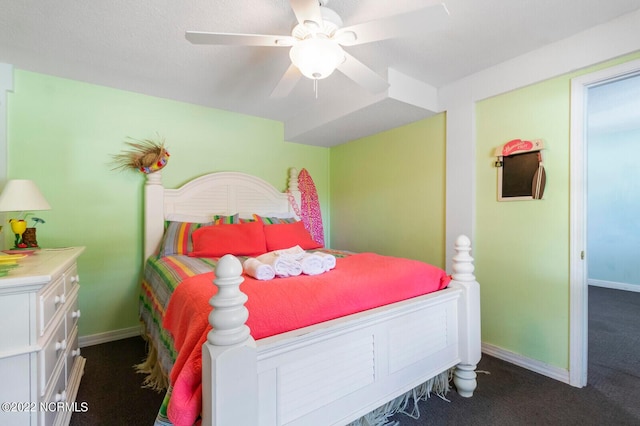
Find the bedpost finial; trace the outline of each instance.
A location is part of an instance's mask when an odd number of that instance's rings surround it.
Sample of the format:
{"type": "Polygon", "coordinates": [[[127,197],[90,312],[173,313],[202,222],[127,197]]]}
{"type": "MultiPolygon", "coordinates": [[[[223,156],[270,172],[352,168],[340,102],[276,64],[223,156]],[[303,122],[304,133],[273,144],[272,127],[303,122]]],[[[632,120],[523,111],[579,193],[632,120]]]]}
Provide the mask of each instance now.
{"type": "Polygon", "coordinates": [[[226,279],[235,277],[239,277],[242,275],[243,269],[241,262],[233,255],[228,254],[220,258],[216,267],[216,278],[226,279]]]}
{"type": "Polygon", "coordinates": [[[453,271],[452,276],[454,280],[468,282],[475,281],[475,277],[473,273],[474,269],[473,258],[470,254],[471,248],[471,240],[465,235],[459,235],[455,242],[455,250],[456,254],[452,257],[453,263],[452,267],[453,271]]]}
{"type": "Polygon", "coordinates": [[[298,185],[298,172],[296,168],[290,168],[289,170],[288,187],[288,191],[293,192],[297,191],[299,190],[298,185]]]}
{"type": "Polygon", "coordinates": [[[241,262],[234,256],[227,254],[220,259],[215,269],[216,278],[213,280],[219,291],[211,299],[209,303],[213,308],[208,318],[212,329],[207,336],[208,343],[218,346],[229,346],[242,343],[250,338],[250,330],[246,323],[249,313],[244,304],[248,299],[247,295],[242,292],[239,287],[244,280],[242,276],[243,268],[241,262]]]}
{"type": "Polygon", "coordinates": [[[470,251],[471,247],[471,243],[470,239],[466,235],[462,234],[456,238],[455,245],[457,251],[460,246],[460,248],[467,247],[468,247],[470,251]]]}

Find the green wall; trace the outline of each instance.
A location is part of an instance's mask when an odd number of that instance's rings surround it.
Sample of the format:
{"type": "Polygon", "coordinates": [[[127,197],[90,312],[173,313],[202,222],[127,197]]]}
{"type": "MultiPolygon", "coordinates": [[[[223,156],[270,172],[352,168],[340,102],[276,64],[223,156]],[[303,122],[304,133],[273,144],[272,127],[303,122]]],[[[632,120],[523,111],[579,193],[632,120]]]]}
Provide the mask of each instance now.
{"type": "Polygon", "coordinates": [[[481,285],[482,341],[538,361],[564,369],[569,368],[569,305],[570,287],[569,264],[570,220],[569,216],[570,192],[570,91],[572,78],[640,57],[637,53],[621,59],[549,80],[479,102],[476,106],[476,168],[476,231],[474,251],[477,278],[481,285]],[[543,200],[497,202],[497,172],[493,165],[495,148],[515,138],[545,140],[543,159],[547,176],[546,188],[543,200]]]}
{"type": "Polygon", "coordinates": [[[283,125],[279,122],[257,118],[19,70],[15,70],[14,90],[8,98],[8,178],[27,178],[35,181],[53,208],[37,214],[47,221],[36,229],[41,247],[87,246],[79,262],[81,281],[79,303],[82,314],[80,337],[137,326],[137,298],[142,260],[142,211],[144,175],[135,171],[112,171],[111,156],[124,150],[127,138],[143,139],[163,136],[171,155],[169,163],[162,173],[165,186],[176,187],[197,176],[213,171],[234,170],[254,174],[285,190],[289,167],[306,168],[314,179],[323,208],[323,216],[327,217],[329,149],[283,142],[283,125]]]}
{"type": "Polygon", "coordinates": [[[421,260],[444,267],[445,259],[445,114],[439,114],[417,122],[331,148],[330,158],[331,230],[331,242],[334,247],[362,252],[369,251],[421,260]]]}
{"type": "Polygon", "coordinates": [[[568,367],[569,297],[569,94],[570,84],[567,76],[538,84],[477,103],[476,111],[477,135],[476,239],[474,248],[477,278],[481,285],[482,315],[482,341],[564,368],[568,367]],[[493,164],[496,159],[493,154],[496,147],[516,138],[531,140],[540,138],[544,140],[543,160],[547,176],[547,183],[543,200],[497,202],[497,171],[493,164]]]}

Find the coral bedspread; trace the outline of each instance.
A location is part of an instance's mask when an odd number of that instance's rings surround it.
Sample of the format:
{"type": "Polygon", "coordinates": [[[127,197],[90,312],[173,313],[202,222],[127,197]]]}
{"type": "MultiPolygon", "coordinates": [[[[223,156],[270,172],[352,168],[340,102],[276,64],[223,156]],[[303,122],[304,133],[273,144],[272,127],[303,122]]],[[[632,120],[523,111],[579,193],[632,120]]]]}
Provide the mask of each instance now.
{"type": "MultiPolygon", "coordinates": [[[[246,305],[249,311],[248,325],[255,340],[436,291],[447,286],[450,279],[442,269],[417,261],[367,253],[361,253],[338,259],[335,269],[320,275],[283,278],[266,281],[259,281],[247,276],[240,288],[249,297],[246,305]]],[[[169,419],[177,426],[194,424],[201,412],[201,348],[210,329],[207,318],[211,308],[208,302],[218,289],[211,283],[215,275],[211,272],[186,278],[174,291],[167,307],[163,324],[173,338],[178,354],[170,374],[172,393],[168,408],[169,419]]]]}

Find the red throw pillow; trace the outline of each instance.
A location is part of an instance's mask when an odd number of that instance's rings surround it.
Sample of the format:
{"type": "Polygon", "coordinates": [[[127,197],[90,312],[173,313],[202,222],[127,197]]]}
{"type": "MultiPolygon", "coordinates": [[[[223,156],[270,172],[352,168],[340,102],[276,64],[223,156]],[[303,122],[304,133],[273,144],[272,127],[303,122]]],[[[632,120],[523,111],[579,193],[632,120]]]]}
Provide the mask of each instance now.
{"type": "Polygon", "coordinates": [[[264,225],[264,231],[266,242],[267,250],[270,251],[289,248],[298,245],[305,250],[320,248],[324,246],[313,240],[310,234],[306,229],[302,221],[293,223],[264,225]]]}
{"type": "Polygon", "coordinates": [[[266,248],[265,237],[263,229],[263,224],[258,222],[249,222],[251,223],[233,224],[224,224],[202,227],[193,232],[192,236],[193,242],[193,251],[187,254],[192,257],[220,257],[226,254],[230,254],[238,256],[256,256],[267,252],[266,248]]]}

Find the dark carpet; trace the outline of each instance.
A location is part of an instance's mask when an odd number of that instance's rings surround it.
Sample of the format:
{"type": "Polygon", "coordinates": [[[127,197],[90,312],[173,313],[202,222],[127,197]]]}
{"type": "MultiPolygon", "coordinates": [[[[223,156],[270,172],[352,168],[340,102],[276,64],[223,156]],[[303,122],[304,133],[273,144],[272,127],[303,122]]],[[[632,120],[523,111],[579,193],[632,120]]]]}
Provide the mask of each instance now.
{"type": "MultiPolygon", "coordinates": [[[[594,287],[589,288],[589,373],[588,386],[578,389],[484,354],[478,368],[478,388],[472,398],[462,398],[453,389],[447,396],[448,402],[436,396],[419,403],[420,416],[417,420],[400,414],[393,418],[400,426],[441,425],[640,425],[640,294],[594,287]]],[[[86,413],[73,413],[71,426],[92,425],[152,425],[163,396],[152,390],[141,388],[143,376],[134,372],[133,365],[142,361],[146,353],[145,343],[140,337],[122,340],[83,348],[87,363],[77,398],[77,402],[87,402],[89,409],[86,413]]]]}
{"type": "Polygon", "coordinates": [[[87,359],[84,372],[76,400],[78,402],[87,402],[89,409],[85,412],[78,412],[72,414],[70,426],[82,426],[121,425],[134,426],[153,425],[157,413],[164,395],[147,388],[141,387],[144,376],[135,372],[134,365],[143,361],[146,356],[146,342],[140,337],[135,337],[87,347],[81,349],[82,355],[87,359]]]}

